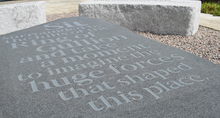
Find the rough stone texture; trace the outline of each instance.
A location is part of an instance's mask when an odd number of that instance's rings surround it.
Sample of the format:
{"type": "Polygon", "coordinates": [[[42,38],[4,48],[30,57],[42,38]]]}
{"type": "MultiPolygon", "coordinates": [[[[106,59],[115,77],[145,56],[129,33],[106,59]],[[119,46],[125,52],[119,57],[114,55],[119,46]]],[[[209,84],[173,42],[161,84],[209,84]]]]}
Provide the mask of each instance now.
{"type": "Polygon", "coordinates": [[[79,15],[81,16],[100,19],[112,22],[125,27],[131,30],[140,31],[146,31],[155,33],[160,34],[166,34],[185,35],[187,36],[195,34],[198,30],[200,16],[201,2],[199,1],[185,1],[163,0],[141,0],[142,2],[129,0],[125,1],[119,1],[109,0],[103,1],[96,0],[92,1],[86,1],[79,4],[79,15]]]}
{"type": "Polygon", "coordinates": [[[0,36],[0,117],[3,118],[219,118],[220,114],[220,72],[220,65],[214,64],[206,60],[179,49],[165,45],[156,41],[143,37],[123,27],[101,20],[82,17],[61,19],[12,33],[0,36]]]}
{"type": "Polygon", "coordinates": [[[13,4],[5,5],[1,5],[0,8],[0,34],[4,34],[27,28],[47,22],[46,21],[46,5],[45,1],[37,1],[35,2],[30,2],[13,4]]]}

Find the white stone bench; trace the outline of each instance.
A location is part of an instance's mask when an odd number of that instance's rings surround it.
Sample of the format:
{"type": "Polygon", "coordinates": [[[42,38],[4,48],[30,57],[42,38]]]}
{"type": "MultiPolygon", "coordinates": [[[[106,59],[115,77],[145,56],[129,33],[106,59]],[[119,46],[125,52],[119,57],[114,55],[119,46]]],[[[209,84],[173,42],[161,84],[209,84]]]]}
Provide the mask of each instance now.
{"type": "Polygon", "coordinates": [[[164,34],[185,35],[187,36],[195,34],[198,31],[200,15],[201,5],[200,1],[189,1],[182,0],[184,1],[176,0],[94,0],[90,0],[79,4],[79,16],[94,18],[100,19],[112,22],[119,25],[123,26],[131,30],[136,31],[144,31],[151,32],[159,34],[164,34]]]}
{"type": "Polygon", "coordinates": [[[30,2],[13,4],[3,5],[0,6],[0,34],[4,34],[19,30],[27,28],[47,22],[46,21],[46,5],[45,1],[37,1],[35,2],[30,2]]]}

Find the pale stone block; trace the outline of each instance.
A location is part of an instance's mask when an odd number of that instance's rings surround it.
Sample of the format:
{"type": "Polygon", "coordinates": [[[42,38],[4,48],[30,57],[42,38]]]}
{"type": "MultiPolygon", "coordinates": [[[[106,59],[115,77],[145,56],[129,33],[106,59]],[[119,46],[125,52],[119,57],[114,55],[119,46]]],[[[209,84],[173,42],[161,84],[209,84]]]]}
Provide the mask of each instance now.
{"type": "Polygon", "coordinates": [[[189,1],[171,0],[90,0],[79,4],[79,15],[85,17],[95,18],[104,20],[109,21],[135,31],[144,31],[151,32],[159,34],[164,34],[185,35],[187,36],[195,34],[198,31],[200,15],[201,5],[201,1],[195,1],[187,0],[189,1]]]}
{"type": "Polygon", "coordinates": [[[46,5],[45,1],[37,1],[35,2],[30,2],[13,4],[5,5],[1,5],[0,8],[0,34],[4,34],[27,28],[47,22],[46,21],[46,5]]]}

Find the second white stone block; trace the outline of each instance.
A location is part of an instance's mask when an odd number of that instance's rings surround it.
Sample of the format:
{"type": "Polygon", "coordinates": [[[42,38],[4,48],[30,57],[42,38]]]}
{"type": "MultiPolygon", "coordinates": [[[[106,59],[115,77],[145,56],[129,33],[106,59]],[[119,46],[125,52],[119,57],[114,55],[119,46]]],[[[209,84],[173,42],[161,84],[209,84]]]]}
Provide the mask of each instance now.
{"type": "Polygon", "coordinates": [[[119,25],[123,26],[131,30],[136,31],[144,31],[151,32],[159,34],[169,34],[189,36],[194,34],[198,31],[200,15],[201,5],[201,1],[189,1],[167,0],[97,0],[91,1],[91,0],[79,4],[79,16],[94,18],[100,19],[112,22],[119,25]]]}

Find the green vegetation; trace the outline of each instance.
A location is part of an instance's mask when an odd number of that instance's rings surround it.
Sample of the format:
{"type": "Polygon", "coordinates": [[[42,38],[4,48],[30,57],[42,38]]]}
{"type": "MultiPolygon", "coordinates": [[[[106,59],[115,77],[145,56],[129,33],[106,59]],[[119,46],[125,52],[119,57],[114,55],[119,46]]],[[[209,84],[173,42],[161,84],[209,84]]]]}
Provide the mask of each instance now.
{"type": "Polygon", "coordinates": [[[202,13],[213,14],[213,16],[220,16],[220,4],[218,1],[217,3],[213,2],[206,2],[202,3],[202,6],[201,11],[202,13]]]}

